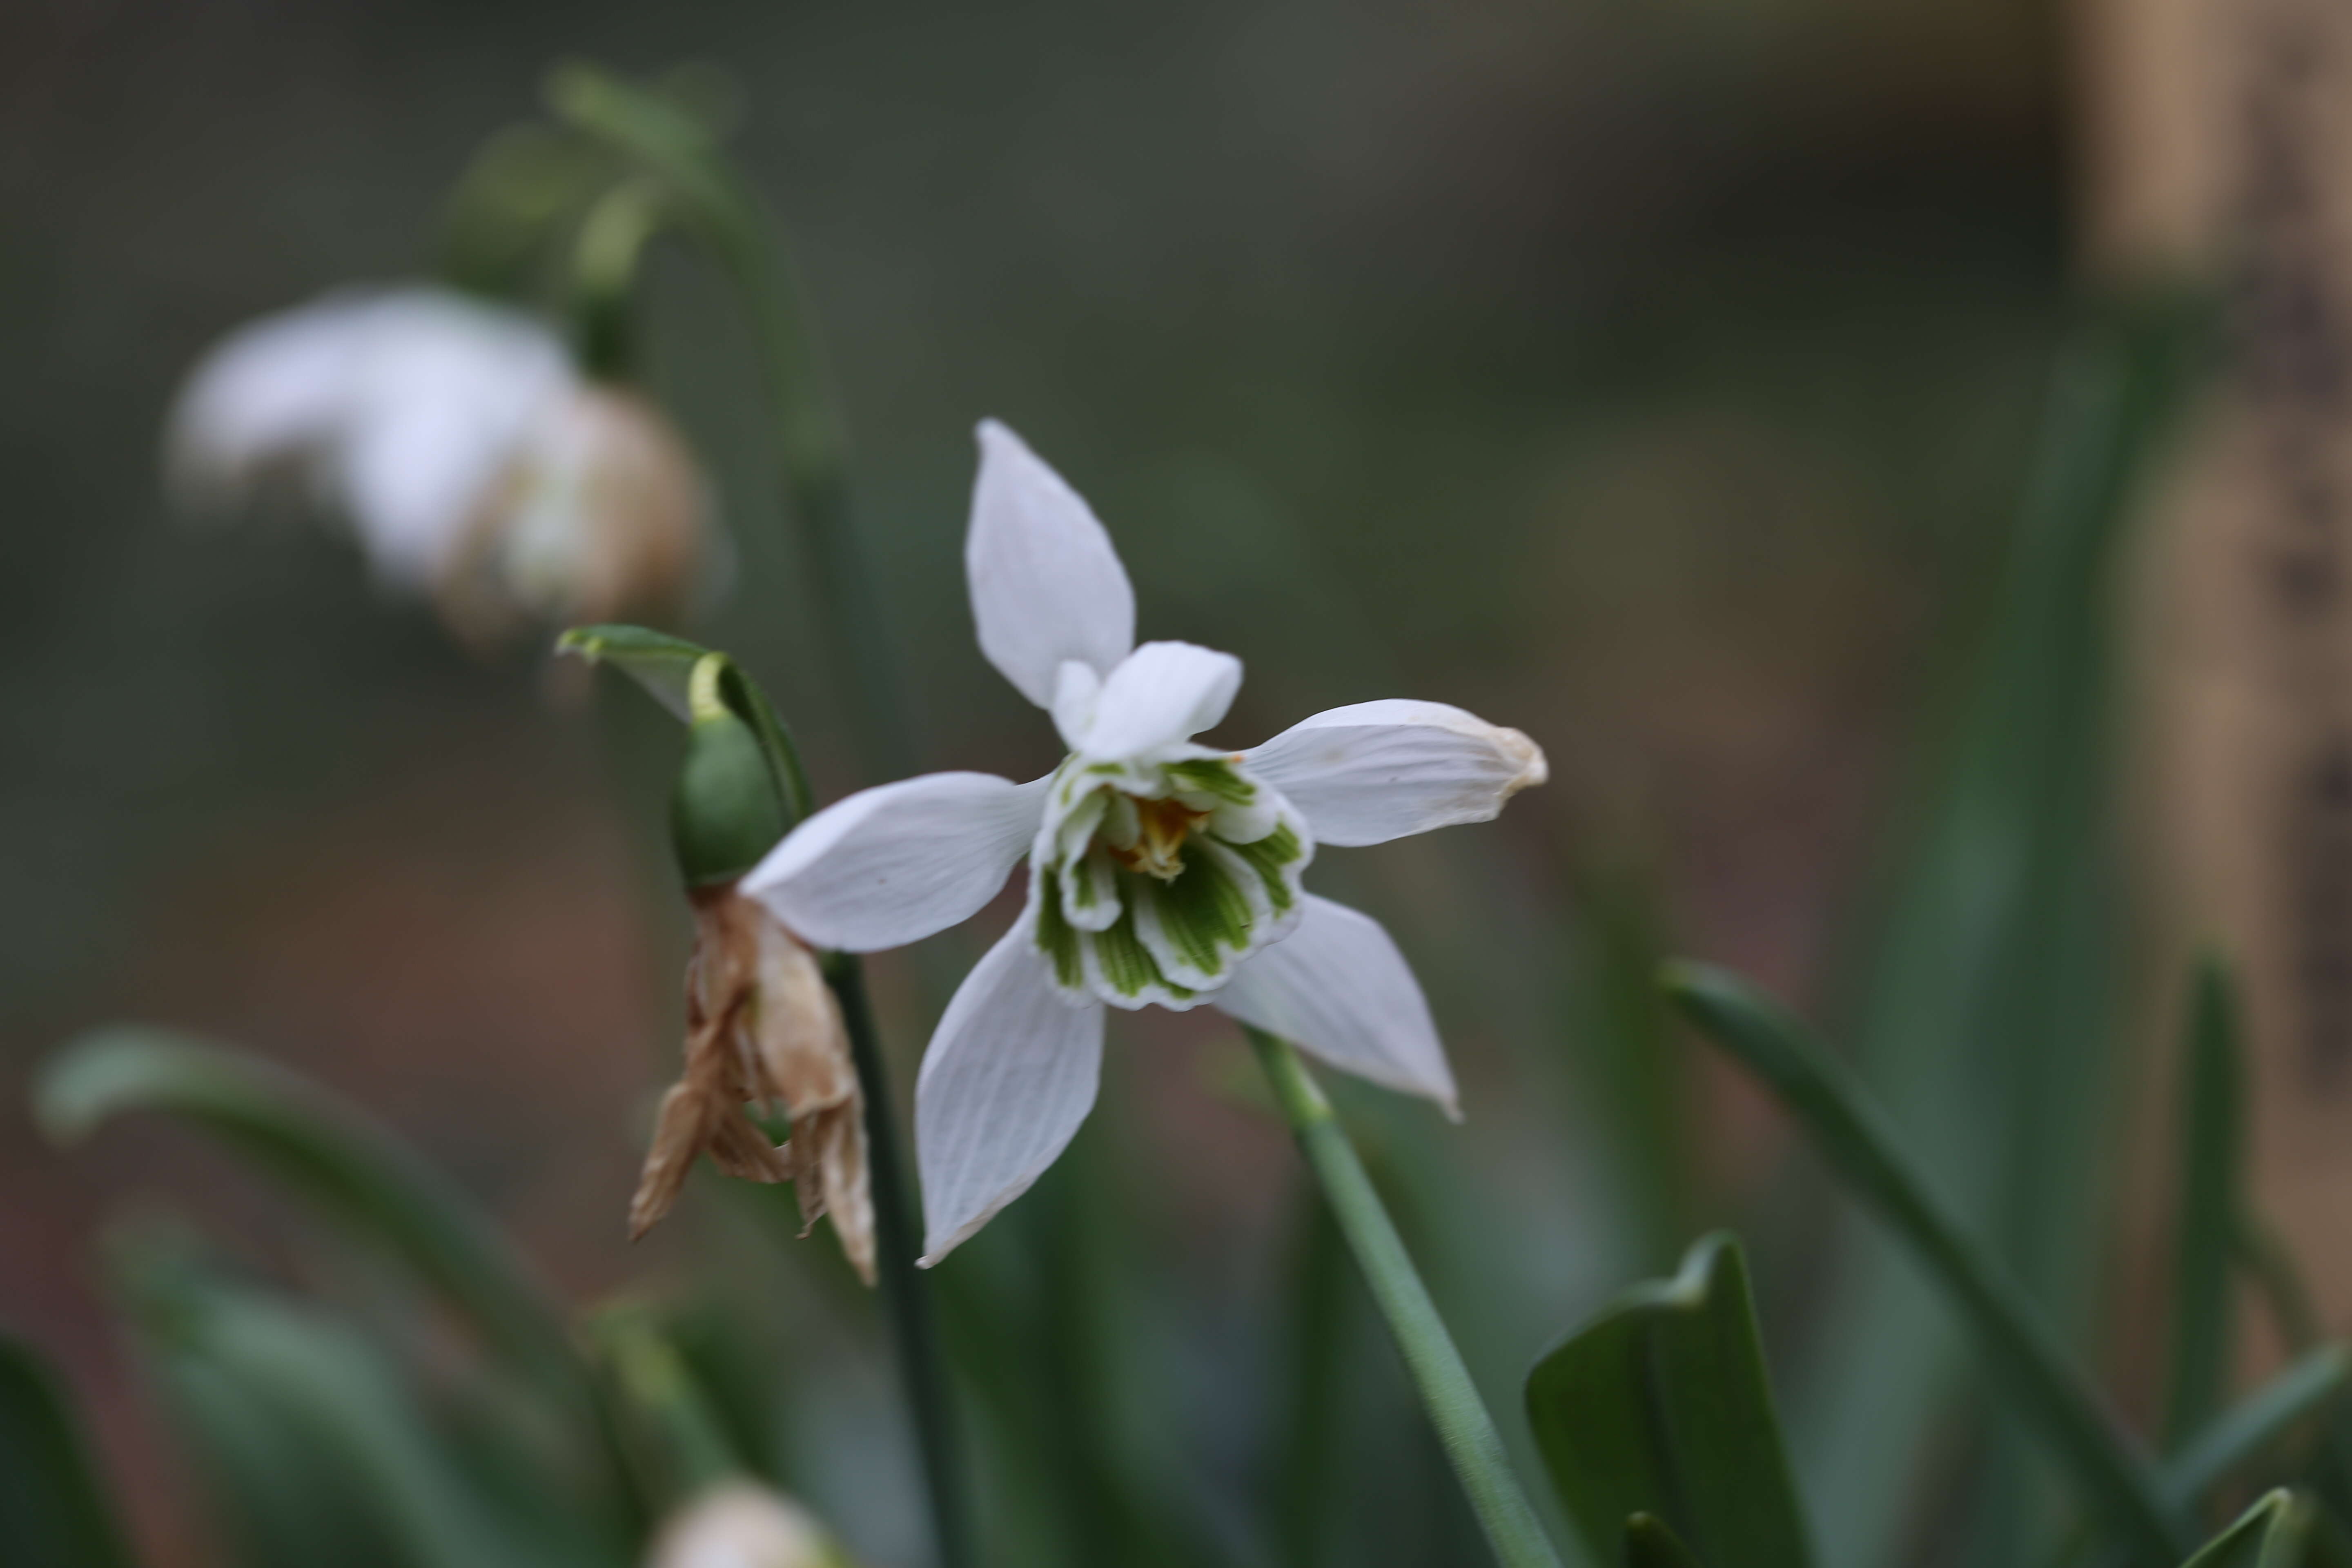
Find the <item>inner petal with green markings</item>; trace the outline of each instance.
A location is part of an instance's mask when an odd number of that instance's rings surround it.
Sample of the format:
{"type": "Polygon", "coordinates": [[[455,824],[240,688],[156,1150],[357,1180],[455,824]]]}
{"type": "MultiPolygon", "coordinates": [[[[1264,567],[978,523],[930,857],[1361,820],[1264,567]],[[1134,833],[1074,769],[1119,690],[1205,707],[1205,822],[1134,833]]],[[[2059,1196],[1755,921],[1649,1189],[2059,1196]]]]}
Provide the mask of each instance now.
{"type": "Polygon", "coordinates": [[[1242,960],[1287,933],[1302,911],[1300,878],[1313,856],[1313,837],[1303,816],[1272,786],[1252,776],[1238,755],[1181,743],[1143,760],[1070,755],[1055,773],[1031,859],[1030,934],[1061,990],[1131,1009],[1151,1005],[1189,1009],[1224,984],[1242,960]]]}

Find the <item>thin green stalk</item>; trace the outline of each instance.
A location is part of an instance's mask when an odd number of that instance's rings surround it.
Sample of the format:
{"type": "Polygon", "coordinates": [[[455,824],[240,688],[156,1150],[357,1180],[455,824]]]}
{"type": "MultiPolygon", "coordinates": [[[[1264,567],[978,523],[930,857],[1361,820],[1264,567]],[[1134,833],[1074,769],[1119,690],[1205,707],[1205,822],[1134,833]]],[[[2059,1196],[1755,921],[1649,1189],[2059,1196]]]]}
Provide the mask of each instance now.
{"type": "Polygon", "coordinates": [[[2129,1433],[2118,1424],[2021,1288],[1998,1261],[1977,1246],[1904,1153],[1902,1142],[1853,1074],[1814,1041],[1808,1031],[1736,977],[1706,965],[1676,963],[1666,970],[1667,990],[1704,1036],[1760,1078],[1805,1129],[1816,1151],[1912,1249],[1971,1328],[2029,1418],[2035,1422],[2134,1556],[2151,1564],[2178,1563],[2196,1545],[2165,1496],[2155,1467],[2129,1433]]]}
{"type": "Polygon", "coordinates": [[[897,1131],[895,1105],[860,963],[855,954],[830,954],[826,976],[840,1003],[864,1099],[878,1281],[920,1447],[941,1568],[970,1568],[977,1562],[954,1402],[932,1312],[929,1280],[914,1265],[919,1250],[897,1131]]]}
{"type": "Polygon", "coordinates": [[[1389,1325],[1438,1436],[1499,1562],[1508,1568],[1559,1568],[1559,1560],[1508,1463],[1499,1434],[1369,1176],[1329,1104],[1292,1045],[1276,1036],[1244,1026],[1274,1092],[1389,1325]]]}

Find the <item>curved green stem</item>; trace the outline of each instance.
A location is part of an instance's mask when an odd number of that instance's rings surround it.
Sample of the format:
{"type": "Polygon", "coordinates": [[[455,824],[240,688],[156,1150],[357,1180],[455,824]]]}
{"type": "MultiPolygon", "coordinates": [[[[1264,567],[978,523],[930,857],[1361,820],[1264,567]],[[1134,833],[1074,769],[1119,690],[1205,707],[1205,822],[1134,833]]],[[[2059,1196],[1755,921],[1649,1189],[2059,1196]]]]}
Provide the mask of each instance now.
{"type": "Polygon", "coordinates": [[[868,767],[882,777],[898,777],[913,771],[915,750],[903,679],[849,504],[843,436],[789,262],[763,202],[722,155],[709,131],[674,104],[593,68],[576,64],[559,70],[550,82],[549,99],[560,116],[661,178],[675,197],[680,216],[737,291],[749,315],[772,406],[782,489],[812,555],[817,591],[809,595],[838,675],[856,699],[849,705],[868,767]]]}
{"type": "Polygon", "coordinates": [[[1499,1562],[1508,1568],[1559,1568],[1559,1560],[1510,1467],[1498,1431],[1371,1181],[1328,1101],[1289,1041],[1244,1026],[1277,1100],[1383,1314],[1438,1436],[1499,1562]]]}
{"type": "Polygon", "coordinates": [[[977,1561],[952,1393],[933,1316],[929,1280],[914,1264],[920,1251],[898,1138],[895,1106],[860,963],[852,953],[829,954],[825,974],[840,1003],[864,1099],[878,1280],[920,1447],[941,1568],[969,1568],[977,1561]]]}
{"type": "Polygon", "coordinates": [[[573,244],[570,280],[575,350],[583,367],[593,377],[615,381],[629,379],[638,372],[640,354],[635,315],[636,288],[646,251],[669,216],[666,189],[651,179],[636,178],[621,182],[598,199],[583,219],[573,244]]]}
{"type": "Polygon", "coordinates": [[[2039,1426],[2136,1559],[2153,1564],[2179,1563],[2196,1544],[2165,1496],[2158,1473],[2146,1454],[2112,1415],[2012,1277],[1972,1241],[1902,1151],[1902,1142],[1857,1079],[1800,1025],[1730,973],[1701,965],[1676,963],[1664,975],[1667,991],[1704,1036],[1758,1076],[1802,1126],[1818,1153],[1906,1242],[1974,1332],[2029,1418],[2039,1426]]]}

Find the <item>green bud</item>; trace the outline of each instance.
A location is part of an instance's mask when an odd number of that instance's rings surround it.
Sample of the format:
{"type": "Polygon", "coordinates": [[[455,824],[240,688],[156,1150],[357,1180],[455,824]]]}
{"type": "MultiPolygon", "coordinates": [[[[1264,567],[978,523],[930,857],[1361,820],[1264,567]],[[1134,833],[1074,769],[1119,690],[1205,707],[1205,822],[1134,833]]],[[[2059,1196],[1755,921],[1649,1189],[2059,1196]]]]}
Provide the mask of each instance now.
{"type": "Polygon", "coordinates": [[[695,663],[688,686],[688,742],[671,800],[671,824],[675,850],[682,874],[689,887],[730,882],[752,868],[783,836],[788,820],[775,779],[753,728],[726,704],[718,689],[724,658],[709,654],[695,663]]]}

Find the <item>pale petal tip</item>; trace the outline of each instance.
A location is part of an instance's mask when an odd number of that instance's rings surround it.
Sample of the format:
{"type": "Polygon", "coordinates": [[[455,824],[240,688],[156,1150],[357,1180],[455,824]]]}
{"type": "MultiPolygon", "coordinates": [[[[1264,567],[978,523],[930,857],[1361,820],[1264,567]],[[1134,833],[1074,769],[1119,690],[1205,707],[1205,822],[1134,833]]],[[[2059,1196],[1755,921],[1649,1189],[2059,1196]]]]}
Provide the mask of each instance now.
{"type": "Polygon", "coordinates": [[[1519,771],[1501,788],[1498,804],[1524,789],[1543,784],[1549,781],[1548,761],[1541,748],[1521,731],[1496,726],[1495,739],[1497,749],[1506,756],[1517,763],[1519,771]]]}

